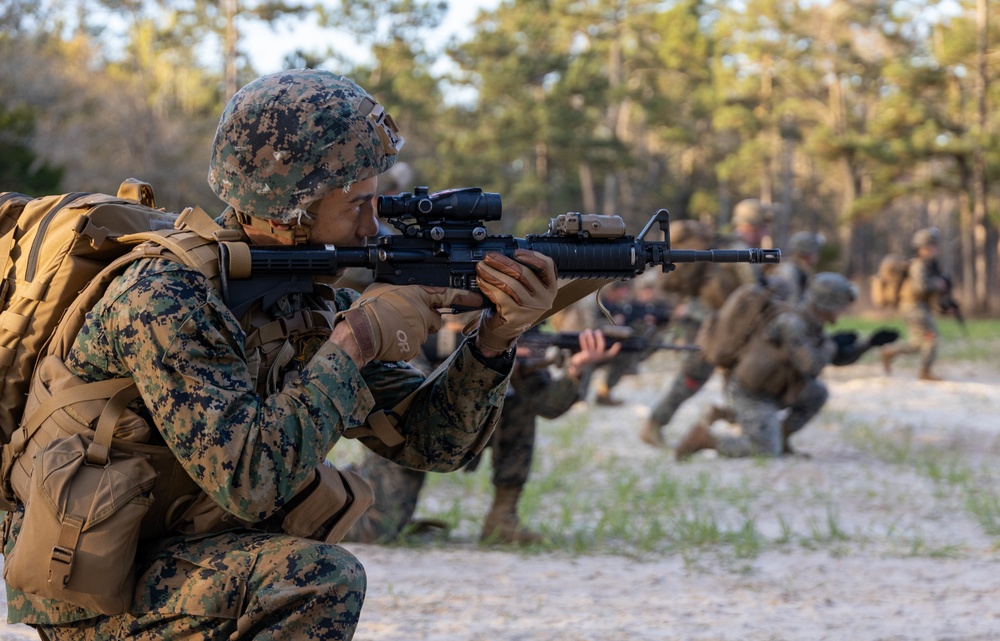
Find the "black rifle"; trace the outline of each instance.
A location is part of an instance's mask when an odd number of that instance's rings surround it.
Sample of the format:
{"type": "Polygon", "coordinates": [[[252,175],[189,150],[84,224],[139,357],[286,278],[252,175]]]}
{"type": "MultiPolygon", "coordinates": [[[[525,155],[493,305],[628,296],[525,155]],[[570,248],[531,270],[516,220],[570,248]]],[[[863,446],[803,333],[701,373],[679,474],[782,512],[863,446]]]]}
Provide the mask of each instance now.
{"type": "MultiPolygon", "coordinates": [[[[933,302],[938,312],[945,315],[950,314],[954,316],[964,336],[968,337],[969,334],[964,315],[958,302],[954,296],[953,284],[950,278],[942,274],[938,270],[938,274],[946,284],[945,289],[937,293],[933,298],[933,302]]],[[[936,260],[933,264],[937,265],[936,260]]]]}
{"type": "MultiPolygon", "coordinates": [[[[696,351],[701,349],[695,345],[677,344],[657,341],[646,336],[629,331],[615,331],[629,329],[622,327],[601,327],[607,347],[621,342],[620,352],[645,353],[659,350],[696,351]]],[[[549,332],[533,330],[524,333],[518,340],[518,345],[539,349],[555,347],[576,352],[580,351],[579,340],[580,332],[571,331],[549,332]]]]}
{"type": "Polygon", "coordinates": [[[266,307],[289,293],[312,292],[314,276],[332,276],[342,269],[359,267],[371,270],[376,282],[404,285],[418,284],[478,291],[475,267],[489,251],[512,257],[517,249],[532,250],[553,258],[560,279],[627,280],[642,274],[648,266],[661,266],[665,273],[674,269],[675,263],[716,262],[771,264],[780,262],[780,250],[755,248],[743,250],[670,250],[668,211],[658,210],[636,238],[627,234],[621,217],[567,213],[551,220],[548,232],[519,238],[509,235],[489,235],[484,223],[501,219],[501,195],[476,188],[461,188],[429,194],[427,187],[418,187],[411,193],[377,197],[378,216],[386,219],[401,234],[382,236],[360,249],[328,246],[250,246],[249,256],[234,258],[229,245],[221,244],[221,276],[224,299],[238,316],[259,299],[266,307]],[[656,226],[664,235],[664,241],[646,239],[656,226]]]}

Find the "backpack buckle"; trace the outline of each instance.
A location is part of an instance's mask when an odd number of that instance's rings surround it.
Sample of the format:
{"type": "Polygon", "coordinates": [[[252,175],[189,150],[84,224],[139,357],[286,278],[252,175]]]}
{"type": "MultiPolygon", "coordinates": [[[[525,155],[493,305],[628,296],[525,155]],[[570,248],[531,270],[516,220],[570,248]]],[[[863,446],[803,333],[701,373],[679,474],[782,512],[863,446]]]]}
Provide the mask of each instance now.
{"type": "Polygon", "coordinates": [[[52,551],[49,567],[49,582],[54,583],[60,587],[65,587],[69,581],[72,571],[75,553],[73,550],[60,546],[55,546],[52,551]]]}

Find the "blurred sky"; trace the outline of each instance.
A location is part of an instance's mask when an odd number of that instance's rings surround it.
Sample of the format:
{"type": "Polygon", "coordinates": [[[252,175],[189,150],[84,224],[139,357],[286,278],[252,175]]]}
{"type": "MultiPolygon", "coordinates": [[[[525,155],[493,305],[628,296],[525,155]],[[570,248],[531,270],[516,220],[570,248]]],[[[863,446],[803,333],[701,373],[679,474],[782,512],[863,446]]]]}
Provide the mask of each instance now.
{"type": "MultiPolygon", "coordinates": [[[[248,25],[244,27],[242,48],[248,55],[257,72],[264,74],[282,70],[285,57],[296,49],[324,51],[327,44],[332,44],[338,51],[354,60],[363,60],[368,52],[350,38],[330,30],[321,29],[313,23],[301,21],[288,21],[274,29],[260,25],[248,25]]],[[[499,5],[500,0],[450,0],[449,7],[442,25],[435,34],[435,39],[443,46],[454,35],[462,36],[468,29],[480,9],[492,9],[499,5]]]]}

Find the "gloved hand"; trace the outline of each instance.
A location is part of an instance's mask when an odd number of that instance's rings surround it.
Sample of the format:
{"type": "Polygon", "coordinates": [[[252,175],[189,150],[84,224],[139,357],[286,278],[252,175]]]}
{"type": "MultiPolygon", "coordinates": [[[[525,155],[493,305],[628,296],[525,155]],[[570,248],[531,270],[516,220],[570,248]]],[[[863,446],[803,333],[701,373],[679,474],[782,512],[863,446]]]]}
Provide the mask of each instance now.
{"type": "Polygon", "coordinates": [[[858,339],[858,333],[852,330],[844,330],[846,331],[836,332],[831,335],[832,340],[836,343],[839,351],[848,350],[856,344],[858,339]]]}
{"type": "Polygon", "coordinates": [[[441,313],[437,310],[457,305],[475,308],[482,306],[483,300],[480,295],[464,290],[414,285],[404,286],[377,283],[368,287],[349,309],[338,314],[336,318],[346,320],[366,362],[373,360],[386,361],[410,360],[416,355],[429,333],[439,330],[442,323],[441,313]]]}
{"type": "Polygon", "coordinates": [[[483,294],[494,304],[495,309],[485,309],[480,317],[479,330],[479,343],[481,348],[496,351],[507,351],[515,339],[532,326],[552,306],[557,290],[557,280],[555,266],[551,258],[539,253],[526,250],[516,250],[515,255],[516,261],[497,252],[490,252],[476,266],[478,285],[483,294]]]}
{"type": "Polygon", "coordinates": [[[879,329],[874,332],[869,339],[869,346],[876,347],[896,341],[899,337],[899,331],[892,329],[879,329]]]}

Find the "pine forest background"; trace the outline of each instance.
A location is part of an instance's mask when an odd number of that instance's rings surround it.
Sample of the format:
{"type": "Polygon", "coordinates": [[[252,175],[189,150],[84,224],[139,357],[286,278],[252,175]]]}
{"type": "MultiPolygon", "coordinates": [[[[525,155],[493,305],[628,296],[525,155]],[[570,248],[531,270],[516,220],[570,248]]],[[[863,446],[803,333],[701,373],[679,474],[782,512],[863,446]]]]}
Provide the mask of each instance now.
{"type": "Polygon", "coordinates": [[[495,232],[523,234],[543,231],[550,217],[568,211],[621,214],[634,234],[658,208],[668,208],[673,218],[701,218],[725,230],[733,204],[750,196],[780,205],[772,240],[778,248],[795,230],[816,230],[828,237],[823,264],[863,282],[887,251],[907,253],[913,230],[935,224],[945,237],[944,269],[954,275],[965,310],[982,315],[1000,310],[997,255],[1000,194],[1000,83],[991,82],[1000,69],[1000,4],[981,0],[742,0],[501,0],[495,9],[481,11],[466,37],[441,42],[433,36],[448,3],[418,0],[0,0],[0,191],[17,190],[34,195],[79,190],[114,191],[123,178],[134,176],[154,184],[160,205],[175,211],[195,202],[214,212],[222,208],[205,181],[212,136],[224,103],[236,89],[260,74],[247,55],[246,25],[315,23],[350,35],[371,53],[360,61],[345,54],[334,37],[321,49],[292,49],[285,67],[320,67],[353,77],[387,107],[408,141],[400,157],[415,169],[414,183],[438,189],[472,185],[503,194],[504,217],[495,232]]]}

